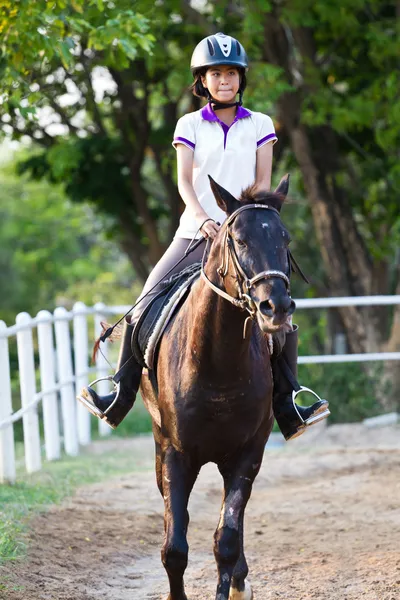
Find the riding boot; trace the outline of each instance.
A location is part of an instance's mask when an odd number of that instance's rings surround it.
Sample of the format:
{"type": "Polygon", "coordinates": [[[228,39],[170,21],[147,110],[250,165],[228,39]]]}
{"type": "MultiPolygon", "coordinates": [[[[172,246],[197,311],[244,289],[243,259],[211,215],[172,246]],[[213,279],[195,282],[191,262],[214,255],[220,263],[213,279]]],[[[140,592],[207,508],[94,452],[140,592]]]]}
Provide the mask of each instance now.
{"type": "Polygon", "coordinates": [[[140,383],[142,371],[142,367],[136,360],[132,352],[131,340],[134,327],[129,322],[125,321],[119,357],[115,376],[99,379],[83,389],[77,398],[92,414],[102,419],[111,427],[115,429],[125,417],[133,406],[140,383]],[[113,381],[114,385],[114,392],[104,396],[99,396],[91,386],[103,379],[107,379],[113,381]]]}
{"type": "Polygon", "coordinates": [[[328,402],[322,399],[314,392],[308,388],[301,386],[297,383],[298,327],[286,334],[286,341],[281,353],[271,361],[274,381],[273,402],[273,410],[275,418],[286,441],[302,435],[308,426],[318,422],[330,415],[328,402]],[[300,392],[307,392],[313,394],[318,400],[310,406],[303,407],[296,404],[295,399],[300,392]]]}

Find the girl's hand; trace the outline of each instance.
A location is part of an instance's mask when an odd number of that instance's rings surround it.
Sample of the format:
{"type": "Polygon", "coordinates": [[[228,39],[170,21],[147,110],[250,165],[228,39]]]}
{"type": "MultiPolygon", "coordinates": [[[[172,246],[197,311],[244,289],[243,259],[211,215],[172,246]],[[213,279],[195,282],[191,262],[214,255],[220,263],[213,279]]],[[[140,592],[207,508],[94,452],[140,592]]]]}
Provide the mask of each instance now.
{"type": "Polygon", "coordinates": [[[198,219],[199,225],[203,224],[200,230],[202,234],[205,238],[210,238],[213,240],[216,236],[220,228],[220,226],[213,220],[208,218],[206,214],[204,216],[198,219]]]}

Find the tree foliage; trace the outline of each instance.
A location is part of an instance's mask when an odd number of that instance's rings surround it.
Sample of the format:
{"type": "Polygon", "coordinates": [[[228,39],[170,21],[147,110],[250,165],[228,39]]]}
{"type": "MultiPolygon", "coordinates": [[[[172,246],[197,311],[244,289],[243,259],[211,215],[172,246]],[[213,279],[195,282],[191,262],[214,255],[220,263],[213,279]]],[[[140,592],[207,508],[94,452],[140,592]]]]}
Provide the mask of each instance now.
{"type": "Polygon", "coordinates": [[[9,164],[0,171],[0,288],[3,292],[0,303],[1,319],[12,325],[17,312],[27,311],[34,315],[44,308],[52,310],[60,303],[69,307],[79,299],[89,305],[97,301],[112,301],[113,290],[117,285],[121,302],[131,303],[133,296],[131,275],[127,263],[110,240],[104,235],[103,228],[104,219],[95,218],[89,207],[74,204],[66,197],[60,186],[51,185],[45,181],[33,182],[16,177],[13,165],[9,164]]]}

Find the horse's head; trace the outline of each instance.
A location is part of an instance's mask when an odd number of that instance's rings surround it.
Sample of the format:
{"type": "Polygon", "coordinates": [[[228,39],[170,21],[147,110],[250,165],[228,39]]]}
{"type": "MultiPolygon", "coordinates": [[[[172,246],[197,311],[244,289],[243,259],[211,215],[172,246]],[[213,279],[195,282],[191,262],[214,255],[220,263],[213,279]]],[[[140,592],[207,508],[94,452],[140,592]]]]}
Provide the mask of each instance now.
{"type": "Polygon", "coordinates": [[[290,260],[288,248],[290,237],[280,218],[280,211],[289,188],[289,178],[287,174],[281,181],[274,193],[268,192],[256,192],[254,185],[244,190],[238,200],[218,184],[210,177],[211,187],[218,205],[228,216],[213,245],[219,246],[222,260],[218,272],[225,290],[230,297],[239,300],[242,308],[246,308],[257,321],[263,332],[273,332],[280,329],[295,309],[295,304],[290,295],[290,260]]]}

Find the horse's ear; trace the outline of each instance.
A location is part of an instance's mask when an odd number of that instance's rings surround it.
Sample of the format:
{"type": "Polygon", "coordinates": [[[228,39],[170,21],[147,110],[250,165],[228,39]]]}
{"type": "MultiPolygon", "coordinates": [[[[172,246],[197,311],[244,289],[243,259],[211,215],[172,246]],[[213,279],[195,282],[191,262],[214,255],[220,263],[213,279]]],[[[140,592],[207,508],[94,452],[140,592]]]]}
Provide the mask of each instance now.
{"type": "Polygon", "coordinates": [[[218,206],[225,212],[229,215],[233,213],[240,205],[239,201],[231,194],[221,186],[215,182],[212,177],[208,175],[212,191],[215,197],[218,206]]]}
{"type": "Polygon", "coordinates": [[[290,174],[288,173],[282,177],[276,189],[275,188],[275,193],[280,195],[283,196],[283,200],[287,196],[289,189],[289,182],[290,174]]]}

